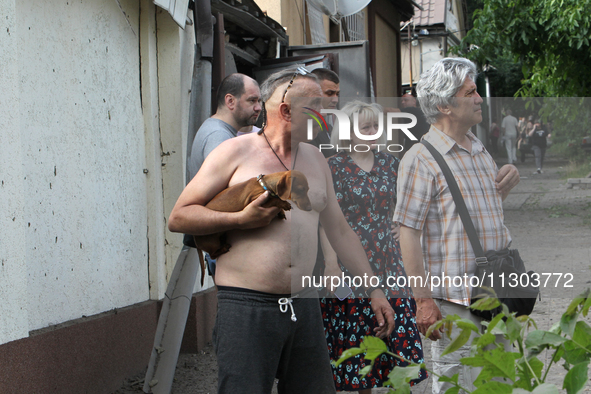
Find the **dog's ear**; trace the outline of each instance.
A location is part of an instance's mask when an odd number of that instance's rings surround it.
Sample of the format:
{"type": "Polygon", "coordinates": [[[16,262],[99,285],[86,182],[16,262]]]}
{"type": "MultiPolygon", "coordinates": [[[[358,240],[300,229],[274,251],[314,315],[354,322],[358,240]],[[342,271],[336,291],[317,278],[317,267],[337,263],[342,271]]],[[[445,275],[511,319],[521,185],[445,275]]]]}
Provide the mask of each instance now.
{"type": "Polygon", "coordinates": [[[291,171],[286,171],[280,178],[277,184],[276,188],[276,192],[280,199],[285,200],[290,199],[291,195],[291,184],[292,180],[291,175],[291,171]]]}

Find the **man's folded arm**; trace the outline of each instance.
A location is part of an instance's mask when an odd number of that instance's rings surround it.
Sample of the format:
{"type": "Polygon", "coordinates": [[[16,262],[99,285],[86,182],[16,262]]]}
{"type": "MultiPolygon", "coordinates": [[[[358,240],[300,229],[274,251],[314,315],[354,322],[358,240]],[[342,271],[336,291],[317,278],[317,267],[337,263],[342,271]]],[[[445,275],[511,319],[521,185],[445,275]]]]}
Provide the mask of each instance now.
{"type": "Polygon", "coordinates": [[[179,197],[170,215],[168,225],[170,231],[196,235],[205,235],[237,229],[250,229],[268,225],[278,212],[278,208],[264,208],[260,206],[269,198],[266,192],[241,211],[237,212],[223,212],[210,210],[204,206],[215,197],[218,193],[227,188],[236,167],[232,162],[228,162],[228,157],[232,157],[232,140],[228,140],[217,148],[207,157],[198,173],[185,188],[179,197]]]}

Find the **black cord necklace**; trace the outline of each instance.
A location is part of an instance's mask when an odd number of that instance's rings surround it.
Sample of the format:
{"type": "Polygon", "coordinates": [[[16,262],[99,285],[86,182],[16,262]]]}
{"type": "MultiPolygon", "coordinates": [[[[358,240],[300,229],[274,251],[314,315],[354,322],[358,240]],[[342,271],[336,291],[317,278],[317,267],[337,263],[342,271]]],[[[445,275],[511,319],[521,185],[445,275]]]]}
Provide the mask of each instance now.
{"type": "MultiPolygon", "coordinates": [[[[289,169],[283,162],[276,152],[272,147],[269,141],[264,132],[264,130],[259,131],[264,137],[268,145],[276,157],[284,168],[288,171],[289,171],[289,169]]],[[[295,156],[292,169],[294,169],[296,164],[298,152],[299,150],[299,142],[298,145],[296,149],[295,156]]]]}

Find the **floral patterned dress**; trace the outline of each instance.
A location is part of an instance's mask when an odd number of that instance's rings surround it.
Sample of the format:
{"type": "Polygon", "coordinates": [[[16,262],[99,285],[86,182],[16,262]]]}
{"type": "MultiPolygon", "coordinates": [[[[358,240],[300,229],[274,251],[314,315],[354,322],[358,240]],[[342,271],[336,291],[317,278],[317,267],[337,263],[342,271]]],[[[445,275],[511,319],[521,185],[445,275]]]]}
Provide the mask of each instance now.
{"type": "MultiPolygon", "coordinates": [[[[357,166],[350,156],[343,151],[328,160],[333,176],[333,182],[338,202],[350,226],[359,236],[375,275],[379,277],[384,290],[395,313],[396,328],[389,337],[385,339],[390,351],[416,363],[423,363],[423,353],[421,339],[415,321],[416,305],[411,291],[408,287],[387,286],[386,281],[388,277],[395,279],[400,276],[406,276],[402,262],[399,243],[395,241],[391,232],[392,219],[396,198],[396,183],[399,160],[386,153],[374,152],[374,163],[371,171],[367,172],[357,166]]],[[[370,299],[362,298],[362,289],[353,289],[354,293],[342,301],[337,298],[325,298],[321,300],[322,314],[329,353],[332,360],[338,360],[342,352],[349,348],[359,346],[365,335],[373,335],[373,328],[377,326],[375,315],[371,309],[370,299]]],[[[407,364],[391,356],[383,354],[376,362],[371,372],[361,380],[358,372],[366,366],[363,355],[356,356],[333,368],[333,375],[337,391],[352,391],[383,386],[394,366],[403,366],[407,364]]],[[[415,384],[427,377],[427,372],[422,369],[419,378],[410,384],[415,384]]],[[[352,276],[339,261],[339,266],[346,275],[352,276]]]]}

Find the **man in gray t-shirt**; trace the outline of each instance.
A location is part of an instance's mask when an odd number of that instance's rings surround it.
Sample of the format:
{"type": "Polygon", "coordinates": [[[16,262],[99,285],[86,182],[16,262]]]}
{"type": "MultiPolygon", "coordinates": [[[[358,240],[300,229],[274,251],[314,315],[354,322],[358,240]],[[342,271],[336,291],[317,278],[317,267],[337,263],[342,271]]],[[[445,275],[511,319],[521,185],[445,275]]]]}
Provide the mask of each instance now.
{"type": "Polygon", "coordinates": [[[217,95],[217,112],[203,123],[197,132],[193,142],[188,167],[191,180],[199,170],[206,157],[222,142],[237,135],[237,130],[243,127],[255,124],[262,108],[259,85],[255,80],[243,74],[236,73],[228,76],[221,82],[217,95]]]}
{"type": "Polygon", "coordinates": [[[222,120],[211,117],[203,122],[196,135],[192,145],[191,156],[188,165],[191,180],[196,175],[206,157],[220,144],[224,141],[237,136],[237,131],[234,127],[222,120]]]}
{"type": "MultiPolygon", "coordinates": [[[[226,77],[219,86],[217,94],[217,110],[215,114],[204,122],[197,132],[192,145],[191,153],[188,163],[188,169],[191,180],[197,174],[207,156],[221,143],[237,135],[237,130],[243,127],[255,124],[262,109],[260,90],[257,81],[243,74],[235,73],[226,77]]],[[[183,243],[187,246],[195,247],[193,236],[185,235],[183,243]]]]}

